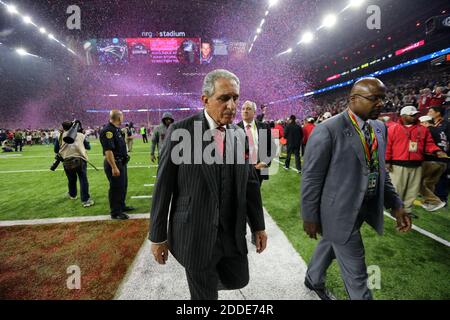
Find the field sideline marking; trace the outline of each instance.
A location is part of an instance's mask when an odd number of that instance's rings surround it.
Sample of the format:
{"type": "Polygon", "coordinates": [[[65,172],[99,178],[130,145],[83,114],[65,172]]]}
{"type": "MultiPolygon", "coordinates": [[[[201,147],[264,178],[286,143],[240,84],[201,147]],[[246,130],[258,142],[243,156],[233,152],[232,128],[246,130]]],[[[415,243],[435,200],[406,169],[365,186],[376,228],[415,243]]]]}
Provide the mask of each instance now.
{"type": "MultiPolygon", "coordinates": [[[[430,232],[415,225],[412,225],[412,229],[418,232],[423,235],[428,237],[448,247],[450,247],[450,242],[430,232]]],[[[384,211],[384,215],[394,220],[397,220],[393,217],[388,213],[384,211]]],[[[273,160],[277,162],[281,164],[282,164],[279,160],[275,159],[273,160]]],[[[299,172],[296,169],[292,168],[289,169],[292,170],[299,172]]]]}
{"type": "MultiPolygon", "coordinates": [[[[110,215],[99,215],[97,216],[83,216],[60,218],[52,218],[38,219],[20,220],[0,221],[0,227],[4,227],[24,225],[34,225],[53,224],[62,223],[81,222],[104,221],[112,220],[110,215]]],[[[129,219],[148,219],[150,214],[151,213],[142,213],[138,214],[129,214],[129,219]]]]}
{"type": "Polygon", "coordinates": [[[153,197],[151,195],[147,196],[148,195],[144,196],[131,196],[131,199],[149,199],[153,197]]]}
{"type": "MultiPolygon", "coordinates": [[[[17,173],[36,172],[52,172],[48,169],[32,169],[28,170],[18,170],[4,171],[0,171],[0,174],[7,173],[17,173]]],[[[130,166],[126,167],[129,169],[138,168],[152,168],[157,167],[157,165],[153,165],[143,166],[135,165],[137,166],[130,166]]],[[[56,169],[56,171],[64,171],[64,169],[56,169]]],[[[94,170],[93,168],[89,167],[88,166],[88,170],[94,170]]],[[[104,171],[100,169],[99,169],[99,171],[104,171]]]]}
{"type": "MultiPolygon", "coordinates": [[[[0,156],[0,159],[13,159],[20,158],[18,159],[37,158],[53,158],[54,156],[54,154],[49,155],[31,156],[22,156],[22,154],[16,154],[14,153],[10,155],[4,155],[0,156]]],[[[148,151],[136,151],[138,152],[132,151],[134,152],[131,152],[130,156],[134,154],[150,154],[150,152],[148,151]]],[[[103,154],[98,153],[94,153],[92,154],[88,153],[88,156],[103,156],[103,154]]]]}
{"type": "MultiPolygon", "coordinates": [[[[412,227],[413,230],[415,230],[420,233],[448,247],[450,247],[450,242],[432,233],[413,224],[412,227]]],[[[384,211],[384,215],[393,220],[395,221],[397,220],[388,213],[389,212],[384,211]]]]}

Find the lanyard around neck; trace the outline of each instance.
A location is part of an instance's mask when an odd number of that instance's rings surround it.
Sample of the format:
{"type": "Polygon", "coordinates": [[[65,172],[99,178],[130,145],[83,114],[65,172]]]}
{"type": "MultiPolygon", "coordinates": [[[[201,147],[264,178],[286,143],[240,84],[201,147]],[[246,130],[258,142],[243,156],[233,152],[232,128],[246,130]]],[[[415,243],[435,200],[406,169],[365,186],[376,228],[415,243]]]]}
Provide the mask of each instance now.
{"type": "Polygon", "coordinates": [[[364,149],[365,153],[366,162],[370,168],[371,164],[377,165],[378,163],[378,142],[375,135],[373,128],[370,126],[370,134],[372,142],[372,144],[371,149],[370,149],[365,137],[358,124],[355,116],[351,110],[350,109],[348,113],[354,127],[357,132],[364,149]]]}

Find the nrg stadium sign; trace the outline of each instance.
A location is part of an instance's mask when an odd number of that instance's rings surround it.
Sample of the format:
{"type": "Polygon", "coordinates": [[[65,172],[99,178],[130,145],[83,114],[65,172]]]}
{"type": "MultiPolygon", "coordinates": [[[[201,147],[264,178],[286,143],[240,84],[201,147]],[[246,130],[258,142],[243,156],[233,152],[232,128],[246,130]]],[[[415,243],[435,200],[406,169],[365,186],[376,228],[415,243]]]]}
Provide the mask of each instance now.
{"type": "Polygon", "coordinates": [[[145,31],[141,33],[142,38],[143,37],[153,38],[154,37],[158,38],[170,37],[168,38],[178,37],[182,37],[182,38],[186,37],[186,33],[185,32],[169,31],[149,32],[145,31]]]}

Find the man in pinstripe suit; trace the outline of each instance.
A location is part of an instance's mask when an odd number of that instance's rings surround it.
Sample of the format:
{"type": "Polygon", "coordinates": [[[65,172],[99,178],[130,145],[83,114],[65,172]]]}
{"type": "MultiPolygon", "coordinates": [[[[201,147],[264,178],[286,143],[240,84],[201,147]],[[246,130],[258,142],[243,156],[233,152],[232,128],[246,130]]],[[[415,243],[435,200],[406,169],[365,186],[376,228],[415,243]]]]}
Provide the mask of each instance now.
{"type": "Polygon", "coordinates": [[[172,125],[167,133],[168,137],[162,147],[156,185],[154,190],[150,221],[150,233],[149,238],[152,243],[152,252],[158,263],[165,264],[169,250],[180,263],[185,267],[191,298],[213,300],[218,299],[218,289],[239,289],[247,285],[249,278],[246,241],[245,237],[247,216],[252,231],[256,236],[256,249],[259,254],[265,249],[267,242],[258,177],[254,167],[248,163],[248,157],[240,164],[235,158],[237,150],[244,150],[243,145],[247,145],[245,131],[232,124],[236,111],[240,82],[236,75],[226,70],[214,70],[205,76],[202,92],[202,99],[205,109],[200,113],[172,125]],[[207,162],[204,155],[211,145],[215,146],[215,159],[223,157],[223,161],[207,162]],[[189,137],[183,137],[182,142],[174,141],[180,134],[187,132],[189,137]],[[184,160],[180,163],[174,157],[181,154],[184,160]],[[238,139],[229,139],[231,130],[238,139]],[[200,163],[196,161],[199,154],[203,155],[200,163]],[[201,136],[195,136],[196,130],[201,130],[201,136]],[[180,151],[179,144],[187,148],[180,151]],[[209,132],[209,139],[205,139],[209,132]],[[200,150],[195,149],[200,145],[200,150]]]}

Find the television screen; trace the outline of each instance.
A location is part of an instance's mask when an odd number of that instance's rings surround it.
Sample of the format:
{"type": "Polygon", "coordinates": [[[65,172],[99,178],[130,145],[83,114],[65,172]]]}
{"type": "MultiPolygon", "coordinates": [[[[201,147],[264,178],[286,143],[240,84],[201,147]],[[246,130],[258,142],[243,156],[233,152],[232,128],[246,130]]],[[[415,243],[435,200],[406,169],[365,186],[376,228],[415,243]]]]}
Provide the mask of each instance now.
{"type": "Polygon", "coordinates": [[[98,60],[100,65],[117,64],[128,64],[128,48],[127,44],[126,39],[112,38],[114,39],[98,39],[97,44],[98,60]]]}

